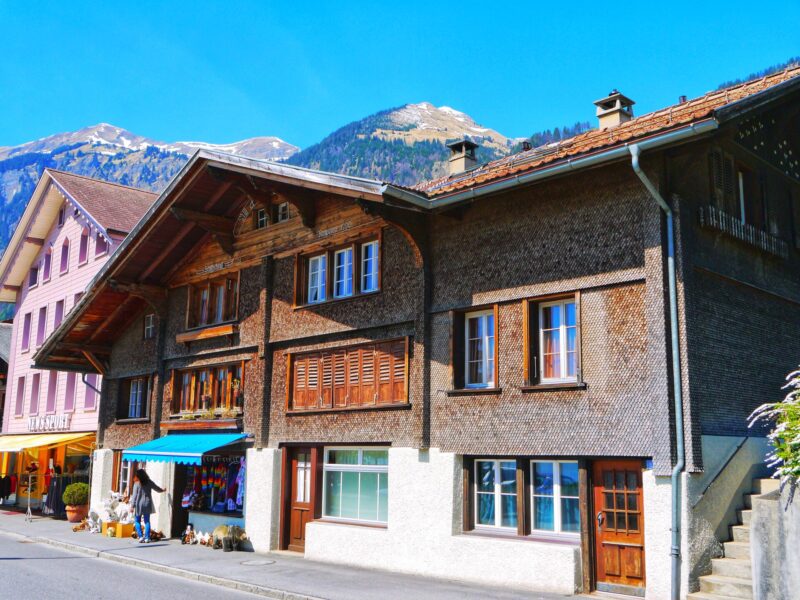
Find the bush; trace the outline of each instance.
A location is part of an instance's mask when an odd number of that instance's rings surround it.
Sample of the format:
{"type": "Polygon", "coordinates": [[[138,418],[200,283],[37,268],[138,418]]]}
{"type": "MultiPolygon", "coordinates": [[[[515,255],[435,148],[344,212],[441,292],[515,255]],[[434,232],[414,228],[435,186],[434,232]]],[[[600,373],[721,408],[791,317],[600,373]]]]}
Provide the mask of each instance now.
{"type": "Polygon", "coordinates": [[[90,488],[88,484],[84,483],[74,483],[67,486],[62,496],[62,499],[65,505],[80,506],[88,504],[90,488]]]}
{"type": "Polygon", "coordinates": [[[749,418],[751,427],[758,421],[762,420],[774,422],[775,426],[768,435],[774,450],[766,459],[768,466],[776,468],[775,477],[780,479],[781,492],[787,484],[789,488],[789,502],[793,498],[795,490],[800,482],[800,370],[791,373],[786,377],[788,383],[783,387],[790,390],[782,401],[774,403],[768,403],[761,406],[752,413],[749,418]]]}

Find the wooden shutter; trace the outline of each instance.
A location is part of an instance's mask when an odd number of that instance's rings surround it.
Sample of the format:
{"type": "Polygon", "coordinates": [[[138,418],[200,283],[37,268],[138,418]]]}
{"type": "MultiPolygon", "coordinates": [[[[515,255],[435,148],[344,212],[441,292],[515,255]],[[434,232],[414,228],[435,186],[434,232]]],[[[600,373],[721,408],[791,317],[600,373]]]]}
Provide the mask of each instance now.
{"type": "Polygon", "coordinates": [[[347,407],[347,354],[345,350],[337,350],[332,353],[333,375],[333,407],[347,407]]]}
{"type": "Polygon", "coordinates": [[[377,401],[380,404],[392,403],[393,372],[392,365],[392,356],[389,344],[383,343],[378,346],[377,359],[377,381],[378,388],[377,401]]]}
{"type": "Polygon", "coordinates": [[[465,321],[463,313],[451,311],[451,363],[452,383],[453,389],[461,389],[465,387],[465,328],[465,321]]]}
{"type": "Polygon", "coordinates": [[[398,340],[391,343],[391,352],[393,361],[392,372],[393,391],[392,398],[392,402],[398,403],[406,401],[407,393],[406,394],[407,384],[407,359],[408,345],[407,340],[398,340]]]}
{"type": "Polygon", "coordinates": [[[361,391],[361,405],[370,405],[375,404],[377,396],[376,367],[376,360],[379,353],[378,349],[380,345],[368,345],[360,349],[361,361],[361,373],[360,377],[361,391]]]}
{"type": "Polygon", "coordinates": [[[113,460],[112,461],[112,492],[121,492],[119,484],[120,471],[122,455],[122,450],[113,450],[112,453],[113,460]]]}
{"type": "Polygon", "coordinates": [[[320,354],[313,354],[308,357],[307,362],[308,377],[306,399],[305,407],[310,409],[317,408],[319,404],[320,370],[320,354]]]}
{"type": "Polygon", "coordinates": [[[719,149],[713,149],[709,157],[709,164],[711,199],[712,204],[718,208],[725,211],[734,216],[738,214],[736,193],[737,189],[735,164],[733,157],[719,149]]]}
{"type": "Polygon", "coordinates": [[[361,362],[361,350],[357,348],[347,350],[347,385],[346,404],[349,406],[357,406],[362,404],[361,383],[362,379],[361,362]]]}
{"type": "Polygon", "coordinates": [[[293,395],[291,403],[291,408],[295,410],[300,410],[305,408],[307,394],[308,392],[307,386],[308,356],[298,356],[293,359],[294,367],[293,395]]]}
{"type": "Polygon", "coordinates": [[[331,352],[324,352],[321,357],[321,375],[320,408],[332,408],[333,388],[333,358],[331,352]]]}

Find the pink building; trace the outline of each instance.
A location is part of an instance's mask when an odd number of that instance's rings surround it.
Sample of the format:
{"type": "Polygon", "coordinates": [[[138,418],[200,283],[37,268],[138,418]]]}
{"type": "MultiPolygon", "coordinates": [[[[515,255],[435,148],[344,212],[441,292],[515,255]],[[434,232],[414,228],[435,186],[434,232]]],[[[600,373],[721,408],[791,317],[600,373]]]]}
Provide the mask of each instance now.
{"type": "Polygon", "coordinates": [[[52,479],[49,472],[80,473],[86,468],[97,430],[101,383],[97,375],[84,378],[79,373],[44,371],[31,368],[31,357],[74,306],[102,266],[155,200],[156,194],[54,170],[45,170],[0,261],[0,302],[15,303],[0,447],[0,477],[15,477],[20,487],[15,498],[30,496],[34,504],[38,504],[52,479]],[[28,490],[27,473],[34,465],[36,469],[28,490]]]}

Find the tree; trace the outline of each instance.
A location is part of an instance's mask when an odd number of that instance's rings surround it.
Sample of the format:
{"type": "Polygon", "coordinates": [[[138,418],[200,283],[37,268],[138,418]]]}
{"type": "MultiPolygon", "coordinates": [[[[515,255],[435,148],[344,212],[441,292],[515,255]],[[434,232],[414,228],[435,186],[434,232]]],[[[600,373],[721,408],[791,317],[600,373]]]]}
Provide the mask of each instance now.
{"type": "Polygon", "coordinates": [[[787,384],[782,388],[789,390],[782,401],[764,404],[755,410],[749,417],[750,428],[759,421],[766,421],[774,423],[774,427],[768,436],[774,450],[765,460],[769,467],[776,467],[774,477],[780,478],[780,488],[782,493],[785,486],[789,486],[789,501],[791,502],[800,479],[800,370],[796,370],[787,376],[787,384]]]}

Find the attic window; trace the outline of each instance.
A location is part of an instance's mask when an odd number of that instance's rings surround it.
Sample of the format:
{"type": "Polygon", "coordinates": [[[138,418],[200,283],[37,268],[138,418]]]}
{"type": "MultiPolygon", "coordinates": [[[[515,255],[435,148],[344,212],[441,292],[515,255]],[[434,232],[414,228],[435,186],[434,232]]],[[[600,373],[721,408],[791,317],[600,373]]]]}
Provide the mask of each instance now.
{"type": "Polygon", "coordinates": [[[52,250],[48,250],[45,254],[43,260],[43,268],[42,281],[49,281],[51,277],[52,257],[52,250]]]}
{"type": "Polygon", "coordinates": [[[108,242],[105,237],[104,237],[98,233],[96,236],[95,251],[95,255],[96,257],[104,255],[108,252],[108,242]]]}
{"type": "Polygon", "coordinates": [[[63,227],[63,226],[65,222],[65,209],[61,208],[58,213],[58,228],[63,227]]]}
{"type": "Polygon", "coordinates": [[[60,274],[64,274],[68,272],[69,266],[69,257],[70,243],[68,238],[64,240],[62,245],[60,259],[60,274]]]}
{"type": "Polygon", "coordinates": [[[277,223],[288,221],[289,217],[289,205],[287,201],[282,203],[278,204],[274,207],[275,215],[274,221],[277,223]]]}
{"type": "Polygon", "coordinates": [[[255,212],[254,225],[255,229],[263,229],[268,225],[267,213],[266,209],[260,208],[255,212]]]}
{"type": "Polygon", "coordinates": [[[29,278],[28,287],[30,288],[35,287],[38,283],[38,266],[35,266],[30,269],[29,274],[29,278]]]}
{"type": "Polygon", "coordinates": [[[88,258],[88,250],[89,234],[88,229],[84,228],[81,234],[80,240],[79,253],[79,264],[83,264],[87,262],[88,258]]]}

